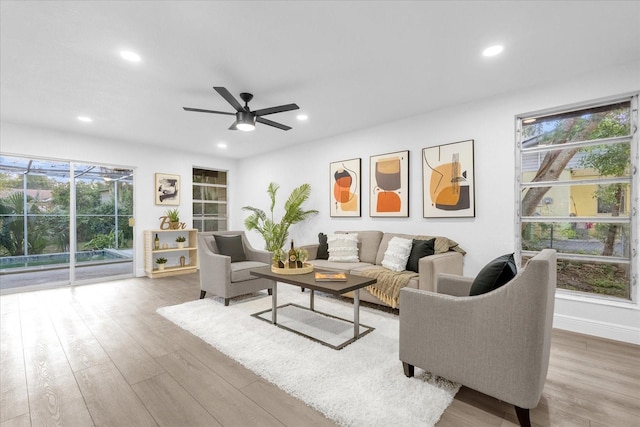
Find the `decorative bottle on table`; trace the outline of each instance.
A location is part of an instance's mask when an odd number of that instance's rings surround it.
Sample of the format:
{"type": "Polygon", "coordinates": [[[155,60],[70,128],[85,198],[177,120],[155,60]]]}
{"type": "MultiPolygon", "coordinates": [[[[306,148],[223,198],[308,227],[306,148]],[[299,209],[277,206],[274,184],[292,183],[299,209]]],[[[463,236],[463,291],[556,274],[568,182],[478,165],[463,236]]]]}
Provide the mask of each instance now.
{"type": "Polygon", "coordinates": [[[297,260],[296,253],[294,249],[294,243],[292,239],[291,244],[291,248],[289,252],[289,268],[297,268],[297,260]]]}

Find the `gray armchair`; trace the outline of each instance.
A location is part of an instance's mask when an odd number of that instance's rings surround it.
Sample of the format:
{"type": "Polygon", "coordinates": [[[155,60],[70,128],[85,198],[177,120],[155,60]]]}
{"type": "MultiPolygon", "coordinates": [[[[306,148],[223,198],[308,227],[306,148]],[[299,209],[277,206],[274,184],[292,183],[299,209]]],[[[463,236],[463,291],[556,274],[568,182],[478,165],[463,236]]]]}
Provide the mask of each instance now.
{"type": "Polygon", "coordinates": [[[416,366],[437,375],[514,405],[521,426],[530,426],[529,409],[537,406],[541,396],[548,369],[556,283],[556,250],[547,249],[534,256],[515,277],[500,288],[481,295],[468,296],[473,279],[450,275],[439,275],[437,282],[437,293],[403,287],[400,294],[400,321],[399,354],[406,376],[412,377],[416,366]]]}
{"type": "Polygon", "coordinates": [[[254,249],[249,242],[244,231],[220,231],[218,232],[204,232],[198,233],[198,246],[200,281],[201,292],[200,299],[204,298],[207,291],[224,298],[224,306],[228,306],[230,299],[237,296],[255,292],[267,288],[270,295],[275,282],[270,280],[250,275],[250,269],[271,264],[272,254],[266,251],[254,249]],[[213,235],[228,236],[226,237],[241,236],[242,245],[246,261],[231,262],[231,256],[221,255],[213,235]]]}

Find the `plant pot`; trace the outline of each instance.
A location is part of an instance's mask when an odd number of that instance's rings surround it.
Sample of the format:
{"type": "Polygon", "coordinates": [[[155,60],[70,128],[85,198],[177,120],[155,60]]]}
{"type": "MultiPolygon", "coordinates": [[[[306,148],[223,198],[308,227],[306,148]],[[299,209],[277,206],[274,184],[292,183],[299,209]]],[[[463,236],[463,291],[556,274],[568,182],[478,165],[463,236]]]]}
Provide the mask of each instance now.
{"type": "Polygon", "coordinates": [[[158,266],[158,270],[160,271],[164,271],[165,267],[165,264],[157,264],[158,266]]]}
{"type": "Polygon", "coordinates": [[[183,249],[184,247],[184,243],[186,242],[177,242],[178,247],[179,249],[183,249]]]}
{"type": "Polygon", "coordinates": [[[170,221],[169,224],[169,229],[175,230],[179,229],[179,225],[180,223],[176,221],[177,222],[170,221]]]}

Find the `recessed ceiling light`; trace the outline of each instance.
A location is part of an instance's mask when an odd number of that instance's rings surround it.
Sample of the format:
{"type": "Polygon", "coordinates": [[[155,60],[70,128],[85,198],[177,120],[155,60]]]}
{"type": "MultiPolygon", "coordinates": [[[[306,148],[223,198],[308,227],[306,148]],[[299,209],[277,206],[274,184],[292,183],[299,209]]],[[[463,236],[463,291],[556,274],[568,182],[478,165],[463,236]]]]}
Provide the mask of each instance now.
{"type": "Polygon", "coordinates": [[[308,119],[308,116],[305,114],[300,114],[295,117],[300,121],[304,121],[308,119]]]}
{"type": "Polygon", "coordinates": [[[503,50],[503,46],[499,45],[495,45],[485,49],[483,52],[483,55],[488,57],[493,56],[500,54],[503,50]]]}
{"type": "Polygon", "coordinates": [[[121,57],[126,60],[132,62],[139,62],[141,61],[141,57],[136,53],[131,51],[124,50],[120,52],[121,57]]]}
{"type": "Polygon", "coordinates": [[[226,148],[227,146],[227,144],[225,143],[219,143],[218,142],[217,147],[222,148],[226,148]]]}
{"type": "Polygon", "coordinates": [[[84,116],[78,116],[77,119],[78,120],[82,122],[84,122],[89,123],[93,121],[90,117],[84,116]]]}

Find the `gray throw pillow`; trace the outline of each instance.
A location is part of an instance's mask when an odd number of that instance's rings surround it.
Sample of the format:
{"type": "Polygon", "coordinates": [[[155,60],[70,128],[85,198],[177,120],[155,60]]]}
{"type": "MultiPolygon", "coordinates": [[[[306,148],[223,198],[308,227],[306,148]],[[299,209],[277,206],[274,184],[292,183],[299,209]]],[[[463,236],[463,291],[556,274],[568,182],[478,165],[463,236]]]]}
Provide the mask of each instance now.
{"type": "Polygon", "coordinates": [[[225,255],[230,257],[232,262],[238,262],[247,260],[242,242],[242,238],[240,235],[234,236],[228,236],[214,235],[214,236],[218,250],[221,255],[225,255]]]}
{"type": "Polygon", "coordinates": [[[472,284],[469,295],[472,296],[483,294],[494,290],[502,286],[511,280],[517,274],[517,268],[512,254],[507,254],[493,260],[484,267],[477,275],[472,284]]]}

